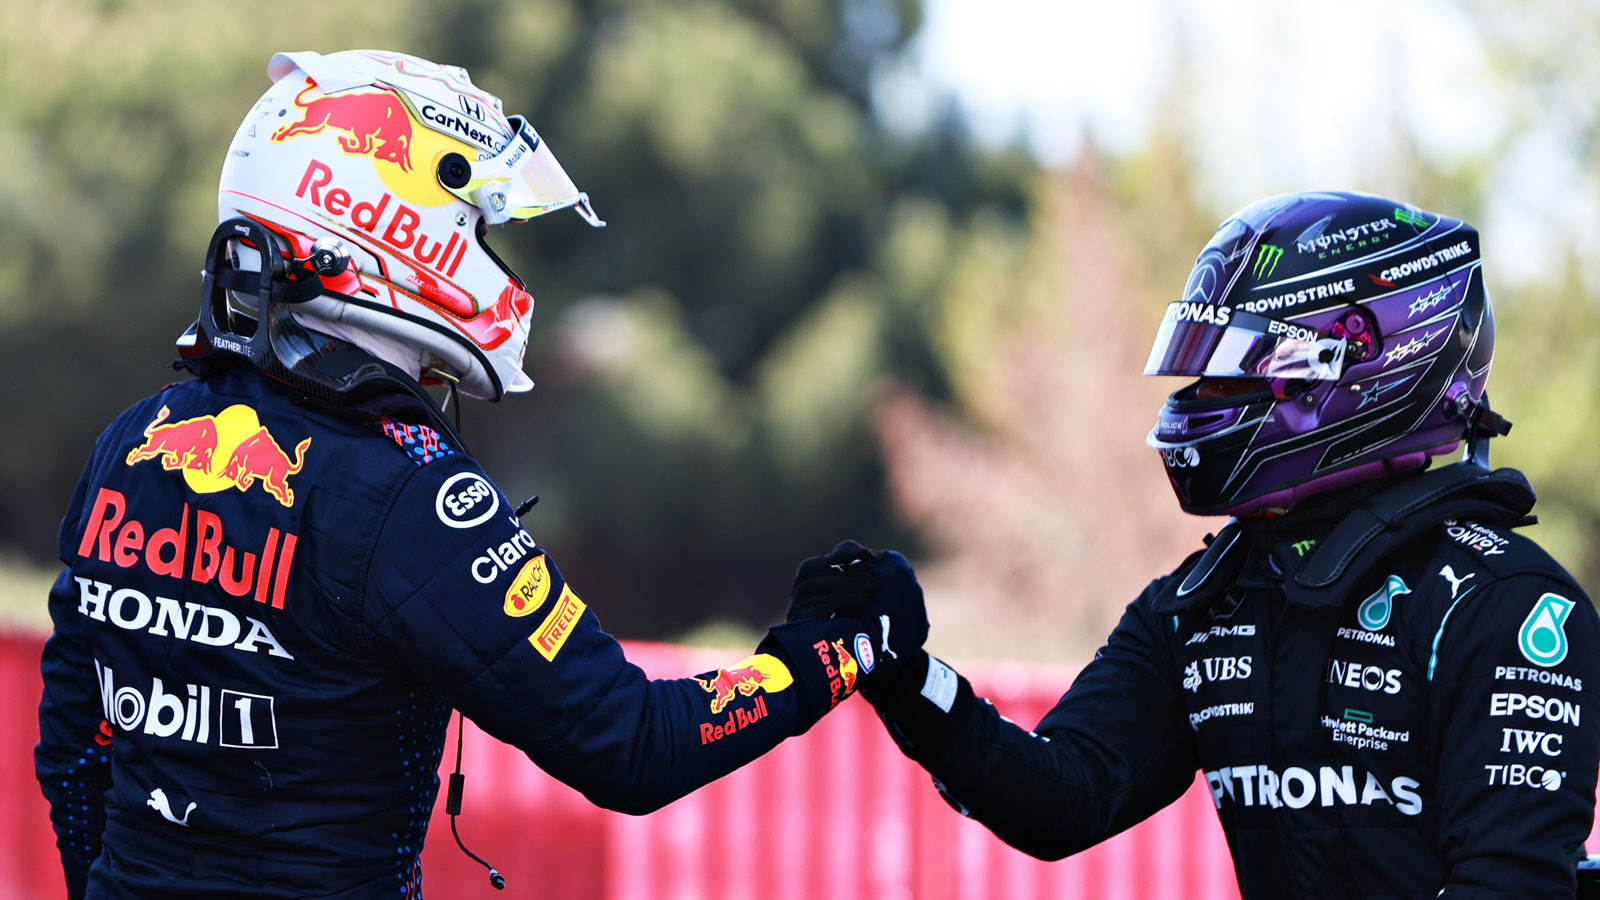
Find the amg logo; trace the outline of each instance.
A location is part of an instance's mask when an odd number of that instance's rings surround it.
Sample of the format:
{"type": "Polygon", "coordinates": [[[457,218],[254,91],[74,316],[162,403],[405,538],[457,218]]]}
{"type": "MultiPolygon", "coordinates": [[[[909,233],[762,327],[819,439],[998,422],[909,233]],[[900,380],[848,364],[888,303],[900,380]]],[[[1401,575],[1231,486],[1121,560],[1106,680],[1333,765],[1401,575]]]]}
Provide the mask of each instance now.
{"type": "Polygon", "coordinates": [[[1213,626],[1208,629],[1197,632],[1190,636],[1185,643],[1186,646],[1204,642],[1213,637],[1250,637],[1255,635],[1255,627],[1252,623],[1234,626],[1213,626]]]}

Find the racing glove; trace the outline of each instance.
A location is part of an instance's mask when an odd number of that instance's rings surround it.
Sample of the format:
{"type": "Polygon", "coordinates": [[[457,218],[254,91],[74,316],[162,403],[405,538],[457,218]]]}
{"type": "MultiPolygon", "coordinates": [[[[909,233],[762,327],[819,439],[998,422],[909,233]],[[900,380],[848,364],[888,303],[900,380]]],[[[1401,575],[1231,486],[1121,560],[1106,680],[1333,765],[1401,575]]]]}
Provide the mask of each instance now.
{"type": "Polygon", "coordinates": [[[787,623],[771,629],[761,649],[777,653],[792,663],[791,668],[813,702],[812,715],[802,717],[801,732],[855,690],[895,680],[904,661],[916,658],[929,629],[921,591],[909,564],[901,554],[886,551],[875,553],[847,540],[827,555],[806,560],[800,565],[793,585],[787,623]]]}

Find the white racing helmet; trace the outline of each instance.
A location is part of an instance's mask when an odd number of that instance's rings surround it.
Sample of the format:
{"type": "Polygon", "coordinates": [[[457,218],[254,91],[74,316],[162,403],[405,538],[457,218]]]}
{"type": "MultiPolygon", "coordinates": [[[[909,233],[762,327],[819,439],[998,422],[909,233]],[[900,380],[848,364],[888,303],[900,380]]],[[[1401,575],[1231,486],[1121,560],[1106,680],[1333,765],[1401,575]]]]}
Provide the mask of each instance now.
{"type": "Polygon", "coordinates": [[[420,379],[439,372],[469,395],[492,400],[533,386],[522,369],[533,303],[521,279],[496,256],[487,243],[488,228],[571,207],[595,228],[604,225],[536,132],[521,116],[505,116],[500,100],[474,86],[465,70],[390,51],[352,50],[323,55],[310,51],[277,53],[267,67],[274,83],[240,124],[222,170],[219,191],[219,222],[243,216],[272,231],[294,257],[311,257],[313,249],[340,248],[351,263],[333,275],[322,275],[322,295],[294,307],[294,316],[306,325],[349,341],[420,379]]]}

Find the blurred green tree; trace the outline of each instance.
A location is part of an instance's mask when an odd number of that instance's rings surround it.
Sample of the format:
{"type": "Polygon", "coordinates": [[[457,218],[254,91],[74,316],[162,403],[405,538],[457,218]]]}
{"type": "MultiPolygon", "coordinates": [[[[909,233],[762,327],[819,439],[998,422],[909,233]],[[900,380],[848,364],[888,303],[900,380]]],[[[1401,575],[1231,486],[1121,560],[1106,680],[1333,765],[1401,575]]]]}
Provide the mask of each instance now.
{"type": "Polygon", "coordinates": [[[955,260],[1024,227],[1035,169],[1021,154],[981,154],[952,113],[914,134],[889,130],[875,110],[875,72],[898,57],[921,23],[914,0],[692,0],[669,4],[619,0],[468,0],[442,9],[409,0],[382,5],[285,1],[263,19],[238,7],[196,2],[0,2],[0,70],[11,98],[0,106],[0,147],[12,165],[0,185],[0,355],[30,380],[5,398],[13,438],[0,445],[0,540],[41,561],[53,556],[55,527],[93,437],[121,407],[177,376],[161,368],[196,306],[200,257],[215,220],[215,180],[232,130],[265,86],[264,64],[274,50],[378,46],[463,65],[513,111],[525,111],[611,226],[598,233],[559,215],[495,235],[497,245],[539,300],[527,367],[540,386],[531,396],[464,410],[465,436],[492,475],[517,499],[536,491],[545,498],[527,519],[615,632],[666,638],[718,615],[755,627],[781,614],[794,564],[848,536],[881,545],[906,541],[890,513],[866,416],[877,380],[887,371],[935,397],[945,394],[925,313],[955,260]]]}
{"type": "MultiPolygon", "coordinates": [[[[1481,195],[1514,182],[1503,170],[1550,158],[1552,147],[1570,170],[1562,184],[1570,200],[1582,210],[1575,227],[1561,211],[1551,211],[1556,221],[1541,249],[1549,261],[1524,281],[1496,283],[1493,272],[1486,277],[1494,292],[1499,340],[1490,394],[1516,427],[1497,449],[1496,462],[1523,469],[1539,492],[1537,537],[1600,601],[1600,426],[1600,260],[1592,213],[1600,198],[1600,36],[1600,5],[1592,0],[1565,0],[1536,4],[1522,0],[1465,0],[1463,6],[1476,18],[1505,96],[1506,125],[1490,160],[1476,167],[1474,184],[1481,195]],[[1543,155],[1531,156],[1522,151],[1537,146],[1543,155]]],[[[1502,205],[1520,207],[1541,219],[1546,210],[1531,209],[1522,197],[1501,197],[1502,205]]]]}

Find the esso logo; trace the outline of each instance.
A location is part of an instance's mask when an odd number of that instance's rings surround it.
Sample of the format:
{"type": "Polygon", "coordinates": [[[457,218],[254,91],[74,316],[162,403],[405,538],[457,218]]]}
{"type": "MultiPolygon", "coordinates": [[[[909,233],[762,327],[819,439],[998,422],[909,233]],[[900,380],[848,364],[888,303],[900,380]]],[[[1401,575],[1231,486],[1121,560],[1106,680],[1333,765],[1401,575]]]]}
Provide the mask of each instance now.
{"type": "Polygon", "coordinates": [[[436,498],[436,513],[443,524],[453,528],[470,528],[487,521],[498,508],[498,494],[482,475],[465,471],[451,477],[441,486],[436,498]]]}
{"type": "Polygon", "coordinates": [[[869,637],[863,633],[858,633],[854,639],[854,648],[855,654],[864,672],[870,673],[875,665],[875,655],[873,646],[869,637]]]}

